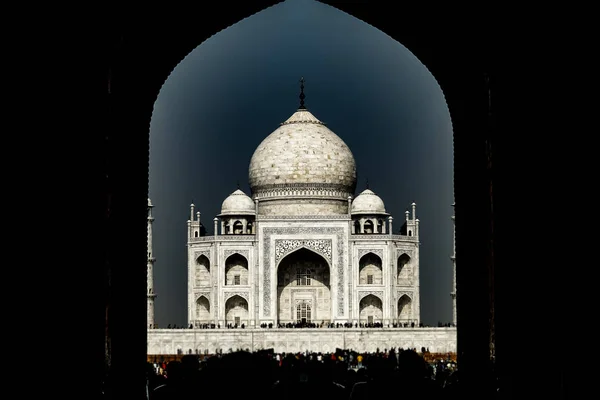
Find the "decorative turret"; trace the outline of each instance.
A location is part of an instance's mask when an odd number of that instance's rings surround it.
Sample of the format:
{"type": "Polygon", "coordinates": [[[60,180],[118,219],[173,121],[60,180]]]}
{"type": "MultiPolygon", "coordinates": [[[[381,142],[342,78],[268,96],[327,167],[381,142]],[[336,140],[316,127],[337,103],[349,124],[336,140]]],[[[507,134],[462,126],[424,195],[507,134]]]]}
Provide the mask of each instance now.
{"type": "Polygon", "coordinates": [[[419,229],[419,220],[416,216],[416,204],[414,201],[411,205],[411,212],[407,209],[405,212],[405,220],[404,224],[400,227],[400,234],[412,237],[418,237],[419,229]]]}
{"type": "Polygon", "coordinates": [[[199,211],[195,211],[195,206],[192,199],[192,203],[190,206],[190,218],[187,222],[188,226],[188,238],[196,238],[204,236],[206,232],[204,227],[201,222],[201,214],[199,211]]]}

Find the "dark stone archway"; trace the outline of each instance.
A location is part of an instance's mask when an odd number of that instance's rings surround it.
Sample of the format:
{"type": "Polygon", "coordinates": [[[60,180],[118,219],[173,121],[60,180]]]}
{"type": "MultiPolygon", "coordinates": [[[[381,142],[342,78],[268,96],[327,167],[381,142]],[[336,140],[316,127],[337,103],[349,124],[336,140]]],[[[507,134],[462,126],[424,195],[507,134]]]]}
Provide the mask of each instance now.
{"type": "MultiPolygon", "coordinates": [[[[105,249],[94,266],[111,277],[106,304],[110,309],[107,318],[104,312],[89,316],[100,323],[106,320],[111,344],[111,371],[118,398],[141,399],[145,396],[146,323],[145,300],[146,208],[148,189],[149,129],[153,106],[161,87],[175,66],[191,51],[213,34],[279,1],[241,2],[232,8],[228,3],[217,2],[199,12],[181,8],[172,13],[162,7],[162,19],[140,18],[138,23],[129,22],[121,28],[112,27],[106,35],[103,51],[107,56],[107,97],[109,116],[108,129],[92,139],[104,142],[105,158],[98,162],[104,173],[98,175],[98,186],[104,188],[102,209],[98,214],[106,236],[105,249]]],[[[490,355],[490,348],[495,349],[498,370],[510,377],[516,350],[512,350],[513,335],[499,288],[509,282],[508,273],[502,275],[495,269],[492,256],[492,233],[490,147],[493,132],[490,126],[487,77],[501,81],[491,56],[500,51],[484,10],[467,12],[461,20],[445,15],[446,19],[432,18],[429,14],[404,16],[396,12],[394,2],[322,1],[350,14],[383,31],[405,46],[429,69],[440,85],[448,103],[454,131],[457,281],[458,303],[458,354],[462,381],[477,397],[490,355]]],[[[507,205],[495,200],[495,209],[507,205]]],[[[498,83],[497,90],[501,92],[504,88],[498,83]]],[[[494,237],[497,246],[499,237],[494,237]]]]}

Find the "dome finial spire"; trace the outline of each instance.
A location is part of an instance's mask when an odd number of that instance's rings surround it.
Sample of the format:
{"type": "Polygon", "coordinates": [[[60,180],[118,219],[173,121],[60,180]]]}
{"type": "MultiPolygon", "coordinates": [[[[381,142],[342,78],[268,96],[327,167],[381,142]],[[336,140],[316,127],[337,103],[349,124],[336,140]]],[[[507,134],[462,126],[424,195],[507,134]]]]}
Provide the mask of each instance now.
{"type": "Polygon", "coordinates": [[[366,181],[366,189],[369,189],[369,181],[367,176],[366,181]]]}
{"type": "Polygon", "coordinates": [[[236,183],[237,185],[237,189],[240,189],[240,184],[238,179],[236,183]]]}
{"type": "Polygon", "coordinates": [[[303,77],[301,77],[300,80],[300,96],[299,94],[300,101],[300,105],[299,109],[306,109],[306,107],[304,105],[304,101],[305,97],[304,92],[304,83],[305,81],[303,77]]]}

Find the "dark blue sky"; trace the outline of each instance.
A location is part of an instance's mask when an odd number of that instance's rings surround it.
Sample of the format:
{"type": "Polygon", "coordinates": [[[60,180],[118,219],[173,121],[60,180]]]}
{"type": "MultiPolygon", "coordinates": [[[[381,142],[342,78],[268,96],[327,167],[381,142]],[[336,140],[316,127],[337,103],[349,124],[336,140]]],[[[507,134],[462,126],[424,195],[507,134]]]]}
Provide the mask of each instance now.
{"type": "Polygon", "coordinates": [[[438,321],[451,322],[452,250],[453,157],[451,120],[443,94],[435,79],[417,58],[399,43],[377,29],[331,7],[312,0],[288,0],[246,19],[215,35],[196,48],[175,68],[161,90],[154,107],[150,130],[150,197],[154,205],[155,290],[158,295],[155,305],[155,322],[163,327],[170,323],[184,325],[187,321],[187,289],[186,222],[189,217],[189,205],[193,200],[208,231],[212,233],[212,219],[219,213],[222,201],[237,188],[237,181],[248,195],[248,166],[255,148],[299,107],[299,78],[305,77],[305,106],[348,144],[356,159],[358,180],[357,193],[365,189],[368,177],[369,188],[379,195],[396,221],[402,221],[409,205],[415,200],[420,221],[421,320],[435,326],[438,321]]]}

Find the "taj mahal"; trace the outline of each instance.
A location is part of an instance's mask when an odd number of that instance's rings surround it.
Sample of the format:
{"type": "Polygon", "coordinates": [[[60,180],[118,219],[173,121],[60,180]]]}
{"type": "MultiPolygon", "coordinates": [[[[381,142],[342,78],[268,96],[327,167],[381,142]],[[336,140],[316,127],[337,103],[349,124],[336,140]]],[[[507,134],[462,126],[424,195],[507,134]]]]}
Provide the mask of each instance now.
{"type": "MultiPolygon", "coordinates": [[[[187,228],[187,312],[189,329],[155,329],[153,272],[154,258],[152,251],[152,202],[148,199],[148,354],[204,353],[230,349],[257,350],[271,348],[278,352],[306,351],[329,352],[341,347],[360,351],[373,351],[377,348],[427,348],[433,352],[456,352],[456,327],[423,327],[420,320],[419,220],[416,203],[408,204],[406,214],[396,219],[386,211],[384,201],[368,187],[356,194],[357,174],[353,153],[343,140],[304,106],[304,85],[301,79],[300,107],[262,141],[251,157],[248,174],[250,193],[245,193],[237,187],[222,203],[221,212],[212,219],[213,234],[207,234],[199,211],[191,203],[187,228]]],[[[456,322],[455,290],[452,290],[454,317],[456,322]]]]}

